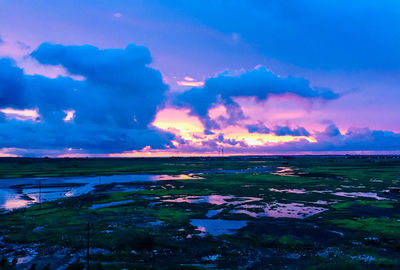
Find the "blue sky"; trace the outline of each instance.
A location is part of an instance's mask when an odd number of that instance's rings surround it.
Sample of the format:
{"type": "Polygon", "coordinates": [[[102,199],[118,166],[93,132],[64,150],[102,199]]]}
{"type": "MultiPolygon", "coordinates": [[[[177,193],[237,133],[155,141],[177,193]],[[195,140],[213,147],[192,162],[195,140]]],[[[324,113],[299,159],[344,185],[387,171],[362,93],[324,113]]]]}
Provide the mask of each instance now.
{"type": "Polygon", "coordinates": [[[150,152],[156,154],[204,152],[210,154],[223,146],[233,153],[277,153],[279,146],[287,152],[312,151],[399,151],[400,95],[400,3],[396,1],[150,1],[13,1],[2,0],[0,4],[0,55],[2,66],[0,73],[0,123],[0,145],[3,155],[105,155],[122,153],[136,155],[150,152]],[[333,125],[340,130],[341,139],[320,135],[333,125]],[[10,114],[10,110],[35,110],[38,116],[23,118],[18,111],[10,114]],[[28,142],[20,135],[25,129],[38,135],[28,142]],[[61,140],[55,135],[68,129],[72,133],[61,140]],[[73,119],[64,122],[65,111],[74,111],[73,119]],[[135,139],[137,134],[150,134],[148,139],[135,139]],[[55,139],[48,144],[38,138],[46,137],[55,139]],[[173,116],[176,123],[183,123],[180,129],[169,120],[173,116]],[[266,70],[258,77],[251,77],[259,70],[266,70]],[[247,126],[253,126],[252,132],[248,132],[247,126]],[[329,92],[331,98],[321,95],[329,92]],[[303,129],[307,132],[292,132],[303,129]]]}

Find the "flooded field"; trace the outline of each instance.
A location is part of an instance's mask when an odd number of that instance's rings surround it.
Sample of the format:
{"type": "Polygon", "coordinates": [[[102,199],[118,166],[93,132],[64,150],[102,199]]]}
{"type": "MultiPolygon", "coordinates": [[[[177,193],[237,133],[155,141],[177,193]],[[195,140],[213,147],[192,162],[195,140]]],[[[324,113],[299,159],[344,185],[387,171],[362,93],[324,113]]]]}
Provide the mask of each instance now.
{"type": "Polygon", "coordinates": [[[357,268],[364,269],[390,268],[397,269],[400,265],[400,194],[399,190],[400,159],[396,157],[375,157],[249,157],[237,158],[137,160],[133,159],[109,160],[50,160],[49,169],[55,177],[50,177],[42,160],[21,161],[15,158],[14,172],[8,168],[13,159],[0,162],[0,169],[4,164],[3,177],[9,177],[0,180],[0,255],[18,269],[26,269],[36,264],[39,269],[83,269],[87,262],[87,248],[89,243],[89,263],[96,269],[194,269],[213,268],[236,269],[323,269],[332,264],[339,269],[357,268]],[[31,177],[10,177],[28,169],[31,177]],[[101,175],[93,176],[99,169],[110,168],[101,175]]]}
{"type": "Polygon", "coordinates": [[[134,175],[121,175],[103,176],[81,177],[64,177],[42,178],[25,178],[9,179],[5,181],[0,180],[0,209],[11,210],[18,208],[25,207],[40,202],[52,201],[68,197],[74,197],[89,193],[94,191],[102,186],[108,186],[107,192],[116,191],[129,191],[138,190],[141,183],[153,182],[167,180],[177,180],[194,179],[194,177],[186,174],[176,175],[156,175],[136,174],[134,175]]]}

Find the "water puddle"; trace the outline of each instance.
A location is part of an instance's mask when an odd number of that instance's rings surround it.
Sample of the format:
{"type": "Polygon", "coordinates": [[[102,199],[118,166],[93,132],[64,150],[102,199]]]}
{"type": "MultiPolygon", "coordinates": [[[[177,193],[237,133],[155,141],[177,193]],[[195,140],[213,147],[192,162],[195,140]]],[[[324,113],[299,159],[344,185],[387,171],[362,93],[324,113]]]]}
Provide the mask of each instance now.
{"type": "Polygon", "coordinates": [[[344,197],[357,198],[361,197],[362,198],[370,198],[378,200],[388,200],[388,198],[381,197],[376,194],[378,193],[368,192],[335,192],[334,195],[344,197]]]}
{"type": "Polygon", "coordinates": [[[206,213],[206,217],[210,218],[215,216],[222,212],[223,210],[224,209],[219,209],[217,210],[210,210],[206,213]]]}
{"type": "Polygon", "coordinates": [[[113,206],[126,204],[134,202],[134,200],[126,200],[122,201],[118,201],[112,202],[107,203],[95,204],[88,208],[91,209],[96,209],[105,208],[113,206]]]}
{"type": "Polygon", "coordinates": [[[19,257],[17,259],[17,264],[25,264],[31,262],[34,258],[33,256],[27,255],[29,256],[19,257]]]}
{"type": "Polygon", "coordinates": [[[275,172],[270,173],[272,174],[282,176],[289,176],[296,177],[297,175],[295,173],[295,169],[291,167],[277,167],[275,172]]]}
{"type": "Polygon", "coordinates": [[[208,233],[214,236],[216,236],[226,234],[232,234],[236,233],[236,231],[246,226],[247,225],[247,221],[239,220],[232,220],[212,219],[192,219],[190,222],[191,225],[195,226],[200,233],[198,235],[202,237],[203,237],[208,233]]]}
{"type": "Polygon", "coordinates": [[[256,218],[266,217],[283,218],[288,218],[303,219],[309,217],[327,210],[326,208],[310,206],[306,206],[301,203],[287,203],[289,204],[281,203],[275,203],[266,203],[262,205],[241,205],[235,209],[230,211],[230,213],[235,214],[245,214],[251,217],[256,218]]]}
{"type": "Polygon", "coordinates": [[[300,194],[304,194],[308,192],[307,191],[303,189],[281,189],[281,190],[273,188],[269,188],[269,191],[275,192],[286,193],[300,194]]]}
{"type": "MultiPolygon", "coordinates": [[[[120,191],[130,191],[138,190],[137,185],[143,183],[173,180],[180,180],[201,179],[201,177],[183,174],[179,175],[158,175],[138,174],[136,175],[120,175],[104,176],[82,177],[65,177],[43,178],[29,178],[7,179],[0,179],[0,209],[11,210],[28,206],[34,203],[51,201],[66,197],[79,196],[90,192],[98,188],[113,184],[119,184],[111,188],[120,191]],[[131,186],[136,184],[136,188],[131,186]]],[[[106,189],[104,192],[110,191],[106,189]]]]}
{"type": "Polygon", "coordinates": [[[176,198],[171,199],[163,197],[164,198],[159,201],[163,202],[184,203],[196,204],[201,203],[207,203],[217,205],[236,205],[249,203],[263,200],[261,198],[251,197],[236,197],[231,195],[227,196],[221,195],[196,196],[188,196],[184,195],[186,196],[180,196],[176,198]]]}
{"type": "MultiPolygon", "coordinates": [[[[322,205],[326,205],[331,204],[326,201],[320,200],[316,200],[318,201],[312,202],[313,204],[322,205]]],[[[331,203],[333,203],[332,201],[331,203]]]]}

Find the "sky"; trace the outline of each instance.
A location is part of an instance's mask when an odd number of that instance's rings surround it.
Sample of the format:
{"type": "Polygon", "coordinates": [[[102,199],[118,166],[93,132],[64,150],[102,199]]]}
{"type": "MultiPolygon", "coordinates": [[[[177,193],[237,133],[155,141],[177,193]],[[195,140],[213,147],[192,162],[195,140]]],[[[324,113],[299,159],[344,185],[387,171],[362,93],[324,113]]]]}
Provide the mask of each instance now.
{"type": "Polygon", "coordinates": [[[59,1],[0,0],[0,156],[99,157],[260,155],[307,154],[400,154],[400,2],[396,0],[312,0],[272,1],[240,0],[184,0],[158,1],[154,0],[108,1],[75,0],[59,1]]]}

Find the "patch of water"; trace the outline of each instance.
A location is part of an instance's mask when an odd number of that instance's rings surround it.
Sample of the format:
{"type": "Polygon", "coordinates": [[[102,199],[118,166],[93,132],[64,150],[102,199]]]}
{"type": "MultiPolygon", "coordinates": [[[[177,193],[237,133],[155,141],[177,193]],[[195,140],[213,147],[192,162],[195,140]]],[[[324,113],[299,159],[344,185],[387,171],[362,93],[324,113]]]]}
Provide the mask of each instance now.
{"type": "Polygon", "coordinates": [[[388,198],[381,197],[376,194],[378,193],[368,192],[336,192],[332,194],[334,195],[343,197],[358,198],[360,197],[365,198],[372,198],[378,200],[388,200],[388,198]]]}
{"type": "Polygon", "coordinates": [[[51,201],[67,197],[78,196],[89,193],[100,186],[118,183],[118,190],[122,191],[138,190],[128,184],[139,184],[143,182],[152,182],[170,180],[183,180],[198,179],[201,177],[183,174],[179,175],[152,175],[138,174],[136,175],[118,175],[106,176],[80,177],[63,177],[41,178],[32,178],[0,179],[0,209],[11,210],[28,206],[34,203],[40,202],[51,201]]]}
{"type": "Polygon", "coordinates": [[[246,226],[247,226],[247,221],[239,220],[233,220],[211,219],[192,219],[190,222],[191,225],[195,226],[200,233],[199,236],[203,237],[208,233],[214,236],[216,236],[226,234],[232,234],[236,233],[236,231],[246,226]]]}
{"type": "Polygon", "coordinates": [[[37,199],[33,198],[32,197],[33,201],[26,198],[22,198],[24,197],[20,194],[18,194],[12,189],[0,189],[0,208],[3,208],[7,210],[19,208],[26,207],[31,204],[37,202],[37,199]]]}
{"type": "Polygon", "coordinates": [[[277,167],[275,172],[270,173],[272,174],[282,176],[290,176],[294,177],[298,176],[294,173],[294,168],[290,167],[277,167]]]}
{"type": "Polygon", "coordinates": [[[184,203],[198,204],[199,203],[207,203],[217,205],[236,205],[249,203],[259,201],[263,200],[261,198],[251,197],[236,197],[232,195],[226,196],[222,195],[218,195],[196,196],[188,196],[184,195],[173,199],[164,199],[160,200],[163,202],[184,203]]]}
{"type": "Polygon", "coordinates": [[[330,204],[326,201],[320,200],[316,200],[318,201],[312,202],[314,204],[323,205],[327,205],[330,204]]]}
{"type": "Polygon", "coordinates": [[[303,189],[281,189],[269,188],[269,191],[275,192],[286,193],[300,194],[304,194],[308,192],[307,191],[303,189]]]}
{"type": "Polygon", "coordinates": [[[273,202],[275,203],[266,203],[262,205],[241,205],[235,209],[230,211],[230,213],[237,214],[245,214],[252,217],[257,218],[263,217],[286,218],[290,218],[303,219],[322,212],[327,210],[326,208],[310,206],[306,206],[300,203],[287,203],[289,204],[273,202]],[[254,212],[249,209],[256,209],[261,211],[254,212]]]}
{"type": "Polygon", "coordinates": [[[210,218],[215,216],[222,212],[223,210],[224,209],[219,209],[217,210],[210,210],[206,213],[206,217],[210,218]]]}
{"type": "Polygon", "coordinates": [[[112,202],[107,203],[95,204],[88,208],[91,209],[97,209],[104,208],[117,205],[121,205],[131,203],[135,201],[133,200],[126,200],[122,201],[118,201],[112,202]]]}
{"type": "Polygon", "coordinates": [[[31,262],[34,258],[34,256],[27,255],[27,256],[22,257],[18,257],[17,260],[17,264],[25,264],[31,262]]]}

